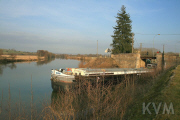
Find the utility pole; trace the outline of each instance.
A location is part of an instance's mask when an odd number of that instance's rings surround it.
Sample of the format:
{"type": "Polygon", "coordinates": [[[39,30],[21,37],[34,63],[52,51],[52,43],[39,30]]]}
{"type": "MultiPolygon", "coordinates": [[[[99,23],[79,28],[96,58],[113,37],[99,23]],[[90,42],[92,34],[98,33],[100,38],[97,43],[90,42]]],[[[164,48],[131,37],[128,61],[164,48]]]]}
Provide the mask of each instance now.
{"type": "Polygon", "coordinates": [[[132,33],[132,54],[133,52],[134,40],[134,33],[132,33]]]}
{"type": "Polygon", "coordinates": [[[97,58],[98,56],[98,39],[97,41],[97,58]]]}
{"type": "Polygon", "coordinates": [[[156,34],[153,39],[153,58],[154,56],[154,40],[157,35],[161,35],[160,34],[156,34]]]}
{"type": "Polygon", "coordinates": [[[140,55],[141,53],[142,47],[142,43],[140,43],[140,55]]]}

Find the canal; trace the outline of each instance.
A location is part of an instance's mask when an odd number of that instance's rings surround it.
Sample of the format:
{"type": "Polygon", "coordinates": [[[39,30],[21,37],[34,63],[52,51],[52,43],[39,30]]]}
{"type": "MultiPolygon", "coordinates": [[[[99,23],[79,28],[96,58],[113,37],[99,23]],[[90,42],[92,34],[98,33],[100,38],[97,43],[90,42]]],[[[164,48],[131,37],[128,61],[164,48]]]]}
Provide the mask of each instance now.
{"type": "Polygon", "coordinates": [[[41,113],[43,106],[43,102],[45,101],[50,104],[51,102],[51,97],[52,91],[50,78],[51,76],[51,69],[55,69],[71,67],[78,67],[79,61],[75,60],[57,59],[55,59],[55,60],[48,63],[44,63],[38,64],[37,62],[23,63],[0,64],[0,119],[8,119],[8,115],[18,114],[18,111],[23,111],[23,110],[29,114],[30,114],[31,107],[31,103],[33,102],[33,106],[35,106],[37,111],[41,113]],[[17,106],[21,106],[20,108],[17,106]]]}

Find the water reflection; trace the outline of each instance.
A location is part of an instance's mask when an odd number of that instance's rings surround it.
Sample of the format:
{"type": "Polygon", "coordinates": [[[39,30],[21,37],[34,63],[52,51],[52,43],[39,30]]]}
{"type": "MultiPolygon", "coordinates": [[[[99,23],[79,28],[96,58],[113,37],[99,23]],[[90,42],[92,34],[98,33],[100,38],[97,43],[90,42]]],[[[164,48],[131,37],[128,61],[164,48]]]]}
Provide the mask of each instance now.
{"type": "Polygon", "coordinates": [[[12,69],[16,69],[16,67],[17,67],[15,63],[12,63],[7,66],[12,69]]]}
{"type": "Polygon", "coordinates": [[[11,69],[16,69],[17,67],[15,63],[3,63],[5,64],[0,64],[0,75],[4,74],[3,73],[3,69],[7,68],[7,67],[11,69]]]}
{"type": "Polygon", "coordinates": [[[3,68],[0,64],[0,75],[4,74],[3,73],[3,68]]]}
{"type": "MultiPolygon", "coordinates": [[[[11,69],[16,69],[17,67],[15,62],[9,62],[11,63],[7,62],[3,62],[5,63],[0,63],[0,75],[4,74],[3,73],[3,69],[7,68],[7,67],[11,69]]],[[[51,58],[51,59],[43,61],[37,61],[36,65],[39,66],[50,63],[51,61],[55,60],[55,58],[51,58]]]]}
{"type": "Polygon", "coordinates": [[[52,61],[56,59],[54,58],[50,58],[52,59],[47,59],[43,61],[37,61],[36,65],[39,66],[50,63],[52,61]]]}

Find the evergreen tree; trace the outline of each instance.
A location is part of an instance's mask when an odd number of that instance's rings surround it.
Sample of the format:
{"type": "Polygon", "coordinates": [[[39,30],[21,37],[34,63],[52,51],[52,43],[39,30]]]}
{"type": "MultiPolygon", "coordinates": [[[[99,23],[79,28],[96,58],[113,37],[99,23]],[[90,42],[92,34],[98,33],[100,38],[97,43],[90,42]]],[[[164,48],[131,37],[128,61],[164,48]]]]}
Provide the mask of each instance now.
{"type": "Polygon", "coordinates": [[[117,21],[116,19],[117,24],[114,28],[114,35],[110,36],[113,38],[113,43],[110,45],[113,47],[112,52],[112,54],[125,53],[130,53],[132,50],[132,35],[131,28],[132,30],[131,23],[132,21],[130,19],[130,15],[126,13],[125,7],[124,4],[121,8],[121,12],[120,10],[118,14],[117,12],[117,21]]]}

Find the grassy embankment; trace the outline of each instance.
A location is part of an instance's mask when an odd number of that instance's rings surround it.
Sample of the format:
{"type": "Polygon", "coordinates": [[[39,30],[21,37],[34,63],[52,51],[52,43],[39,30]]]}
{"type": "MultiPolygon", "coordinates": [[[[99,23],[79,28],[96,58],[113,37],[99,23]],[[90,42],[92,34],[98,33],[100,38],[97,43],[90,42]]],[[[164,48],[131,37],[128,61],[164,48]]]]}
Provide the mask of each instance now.
{"type": "Polygon", "coordinates": [[[112,58],[96,58],[92,59],[88,61],[85,63],[83,63],[83,61],[79,63],[79,68],[118,68],[119,67],[115,60],[112,58]]]}
{"type": "Polygon", "coordinates": [[[139,94],[129,106],[125,116],[124,115],[124,119],[140,119],[153,120],[151,119],[158,120],[170,120],[170,119],[174,120],[178,120],[180,117],[180,102],[179,104],[180,98],[180,66],[179,66],[174,70],[167,71],[157,78],[155,79],[154,84],[150,90],[146,93],[141,95],[141,97],[139,94]],[[145,114],[143,114],[143,103],[147,104],[144,106],[146,107],[148,103],[150,103],[151,101],[151,103],[148,108],[151,114],[150,115],[146,109],[145,114]],[[164,106],[166,103],[167,107],[170,112],[168,113],[164,108],[164,106]],[[173,113],[172,109],[168,108],[170,107],[170,104],[171,102],[173,106],[174,114],[173,113]],[[157,113],[155,112],[155,108],[152,104],[154,102],[157,110],[157,113]],[[158,105],[160,109],[158,110],[158,105]],[[165,110],[165,113],[162,112],[165,110]]]}

